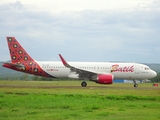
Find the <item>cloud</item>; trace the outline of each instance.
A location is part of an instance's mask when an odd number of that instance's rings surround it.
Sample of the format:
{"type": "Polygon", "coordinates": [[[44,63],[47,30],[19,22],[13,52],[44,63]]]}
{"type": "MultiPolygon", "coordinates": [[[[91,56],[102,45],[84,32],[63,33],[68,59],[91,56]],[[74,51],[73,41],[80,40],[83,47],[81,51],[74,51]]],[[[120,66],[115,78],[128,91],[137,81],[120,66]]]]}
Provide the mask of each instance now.
{"type": "MultiPolygon", "coordinates": [[[[149,59],[157,54],[157,50],[160,37],[159,33],[160,29],[160,18],[159,1],[155,1],[148,5],[148,3],[144,4],[140,4],[138,8],[135,7],[130,10],[115,10],[117,9],[108,10],[92,9],[88,10],[84,9],[80,11],[62,11],[59,13],[53,13],[43,9],[33,8],[32,4],[27,4],[27,5],[22,2],[16,1],[18,2],[2,4],[0,6],[1,19],[0,20],[0,40],[3,41],[0,47],[7,45],[4,42],[5,36],[15,36],[20,42],[35,59],[40,60],[50,60],[55,57],[59,60],[57,53],[63,53],[69,60],[82,61],[111,61],[116,60],[125,61],[138,61],[142,62],[145,61],[158,62],[158,60],[149,59]],[[137,57],[126,57],[131,55],[137,57]]],[[[3,56],[9,52],[2,48],[2,52],[0,52],[3,56]]],[[[6,60],[6,57],[3,57],[2,60],[6,60]]]]}
{"type": "MultiPolygon", "coordinates": [[[[85,10],[118,10],[116,11],[125,10],[125,11],[132,10],[137,10],[144,9],[148,8],[149,4],[150,6],[154,0],[134,0],[128,0],[130,1],[122,0],[100,0],[102,1],[96,0],[76,0],[77,1],[69,0],[47,0],[47,2],[44,0],[39,0],[38,2],[34,0],[32,1],[25,0],[21,0],[21,3],[25,5],[33,10],[50,11],[48,12],[57,13],[66,11],[68,12],[72,11],[77,12],[85,10]]],[[[0,4],[15,2],[18,0],[1,0],[1,2],[0,4]]],[[[157,2],[156,0],[155,2],[157,2]]]]}

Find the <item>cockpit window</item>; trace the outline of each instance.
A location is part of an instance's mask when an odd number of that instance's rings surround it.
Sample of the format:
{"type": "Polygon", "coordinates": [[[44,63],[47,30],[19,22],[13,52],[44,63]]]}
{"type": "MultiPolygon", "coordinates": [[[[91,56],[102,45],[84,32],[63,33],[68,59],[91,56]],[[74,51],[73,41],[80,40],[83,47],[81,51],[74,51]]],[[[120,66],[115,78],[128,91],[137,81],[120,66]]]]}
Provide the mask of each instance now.
{"type": "Polygon", "coordinates": [[[149,68],[145,67],[145,70],[149,70],[149,68]]]}

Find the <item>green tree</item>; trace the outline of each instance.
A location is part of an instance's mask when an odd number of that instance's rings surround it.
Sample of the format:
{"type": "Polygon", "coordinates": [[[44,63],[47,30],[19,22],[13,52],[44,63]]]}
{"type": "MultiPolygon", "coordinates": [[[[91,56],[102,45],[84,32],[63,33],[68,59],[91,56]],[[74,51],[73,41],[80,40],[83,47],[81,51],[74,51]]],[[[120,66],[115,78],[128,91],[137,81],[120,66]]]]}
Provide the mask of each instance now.
{"type": "Polygon", "coordinates": [[[151,79],[152,82],[160,82],[160,72],[159,74],[158,72],[156,77],[151,79]]]}
{"type": "Polygon", "coordinates": [[[39,81],[40,77],[35,75],[32,77],[33,82],[34,81],[39,81]]]}
{"type": "Polygon", "coordinates": [[[40,79],[42,81],[53,81],[53,79],[52,78],[44,77],[41,76],[40,79]]]}
{"type": "Polygon", "coordinates": [[[23,75],[22,73],[21,80],[29,80],[28,75],[29,74],[24,73],[23,75]]]}

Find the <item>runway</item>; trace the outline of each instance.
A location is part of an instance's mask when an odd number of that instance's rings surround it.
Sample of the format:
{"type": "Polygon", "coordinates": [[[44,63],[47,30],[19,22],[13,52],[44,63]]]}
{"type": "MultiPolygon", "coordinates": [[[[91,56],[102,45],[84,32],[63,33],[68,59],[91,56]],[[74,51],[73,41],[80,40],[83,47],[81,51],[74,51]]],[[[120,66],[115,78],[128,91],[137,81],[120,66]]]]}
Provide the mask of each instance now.
{"type": "Polygon", "coordinates": [[[122,89],[127,90],[125,89],[129,90],[130,89],[135,90],[133,89],[138,90],[155,90],[159,89],[160,91],[160,87],[152,87],[154,86],[146,87],[143,86],[143,87],[140,86],[136,88],[130,86],[126,87],[128,86],[123,87],[125,86],[119,86],[121,85],[117,86],[108,85],[110,86],[106,85],[96,86],[90,86],[88,85],[87,87],[77,86],[62,86],[56,85],[58,86],[54,85],[56,86],[50,85],[52,86],[46,85],[15,85],[11,84],[10,86],[10,84],[6,84],[5,86],[5,84],[1,84],[0,87],[1,88],[33,88],[37,89],[35,88],[40,89],[63,89],[61,88],[66,89],[122,89]]]}

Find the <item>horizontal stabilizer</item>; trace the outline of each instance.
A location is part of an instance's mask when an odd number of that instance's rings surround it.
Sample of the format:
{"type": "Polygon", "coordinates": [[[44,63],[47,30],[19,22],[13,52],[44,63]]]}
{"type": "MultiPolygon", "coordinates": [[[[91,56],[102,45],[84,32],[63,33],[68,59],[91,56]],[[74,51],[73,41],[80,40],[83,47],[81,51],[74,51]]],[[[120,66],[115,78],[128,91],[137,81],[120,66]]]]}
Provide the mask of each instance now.
{"type": "Polygon", "coordinates": [[[4,62],[3,67],[12,67],[10,68],[14,67],[19,69],[23,69],[24,67],[24,65],[22,64],[18,64],[8,63],[9,62],[5,63],[4,62]]]}

